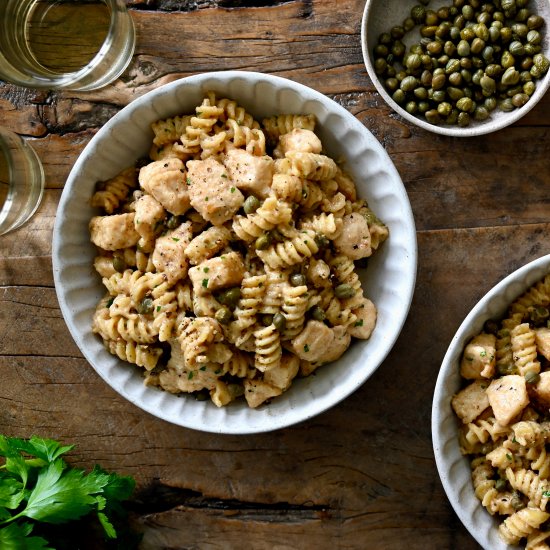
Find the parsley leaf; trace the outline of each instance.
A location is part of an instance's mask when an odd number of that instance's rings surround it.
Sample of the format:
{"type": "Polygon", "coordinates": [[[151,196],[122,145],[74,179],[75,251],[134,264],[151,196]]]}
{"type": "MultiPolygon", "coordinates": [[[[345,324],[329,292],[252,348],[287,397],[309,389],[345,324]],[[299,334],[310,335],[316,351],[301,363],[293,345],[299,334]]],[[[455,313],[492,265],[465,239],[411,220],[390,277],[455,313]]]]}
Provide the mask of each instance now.
{"type": "Polygon", "coordinates": [[[13,523],[1,529],[0,530],[0,547],[4,550],[19,550],[23,549],[28,550],[52,550],[52,547],[48,546],[48,542],[44,539],[40,537],[28,537],[34,527],[29,523],[23,523],[19,524],[13,523]]]}

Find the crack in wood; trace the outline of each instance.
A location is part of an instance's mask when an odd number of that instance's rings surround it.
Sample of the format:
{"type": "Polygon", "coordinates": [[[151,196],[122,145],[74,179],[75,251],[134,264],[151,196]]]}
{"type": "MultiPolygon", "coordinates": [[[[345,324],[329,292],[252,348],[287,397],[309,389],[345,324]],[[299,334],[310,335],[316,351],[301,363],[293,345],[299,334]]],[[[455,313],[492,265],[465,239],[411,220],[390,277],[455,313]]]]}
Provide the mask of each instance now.
{"type": "Polygon", "coordinates": [[[241,501],[237,499],[228,499],[205,497],[201,492],[189,489],[168,486],[162,483],[159,479],[155,479],[147,486],[137,491],[133,499],[128,504],[128,509],[135,514],[144,515],[166,512],[179,507],[184,507],[204,510],[242,513],[248,515],[258,516],[269,515],[284,515],[290,513],[294,516],[316,519],[330,516],[330,506],[322,504],[293,504],[285,502],[267,503],[241,501]]]}

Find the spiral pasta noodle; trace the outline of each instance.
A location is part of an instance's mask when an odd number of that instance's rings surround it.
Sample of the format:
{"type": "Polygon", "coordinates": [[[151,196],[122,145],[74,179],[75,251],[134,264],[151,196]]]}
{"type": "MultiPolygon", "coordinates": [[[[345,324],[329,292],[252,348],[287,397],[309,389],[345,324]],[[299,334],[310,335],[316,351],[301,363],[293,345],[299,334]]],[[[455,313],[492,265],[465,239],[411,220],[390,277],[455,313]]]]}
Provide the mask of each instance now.
{"type": "Polygon", "coordinates": [[[387,236],[387,228],[357,196],[354,179],[328,155],[315,131],[316,119],[312,114],[275,114],[259,122],[239,103],[208,90],[192,111],[153,122],[149,156],[100,185],[92,197],[92,204],[101,212],[89,222],[91,240],[98,248],[93,264],[106,290],[92,317],[92,330],[113,356],[142,368],[144,383],[174,394],[192,394],[221,407],[241,398],[252,408],[267,404],[289,389],[297,375],[306,376],[323,365],[340,359],[354,339],[368,339],[376,324],[376,307],[365,298],[353,261],[372,255],[378,246],[364,247],[361,238],[381,244],[387,236]]]}

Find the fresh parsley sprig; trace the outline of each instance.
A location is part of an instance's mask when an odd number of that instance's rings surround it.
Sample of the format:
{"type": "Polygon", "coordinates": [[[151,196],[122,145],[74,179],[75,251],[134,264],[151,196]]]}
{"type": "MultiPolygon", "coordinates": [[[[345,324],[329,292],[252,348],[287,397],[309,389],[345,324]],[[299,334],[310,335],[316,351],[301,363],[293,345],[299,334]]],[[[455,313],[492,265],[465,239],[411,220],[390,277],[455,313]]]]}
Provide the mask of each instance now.
{"type": "Polygon", "coordinates": [[[132,477],[109,473],[97,466],[89,472],[69,466],[61,456],[73,449],[74,445],[63,445],[59,442],[34,436],[29,439],[21,439],[0,435],[0,457],[4,457],[4,462],[0,467],[0,546],[3,550],[38,549],[49,549],[47,540],[39,536],[30,536],[36,523],[60,524],[79,519],[95,512],[106,537],[114,539],[118,535],[109,516],[122,510],[121,502],[128,499],[134,490],[135,482],[132,477]]]}

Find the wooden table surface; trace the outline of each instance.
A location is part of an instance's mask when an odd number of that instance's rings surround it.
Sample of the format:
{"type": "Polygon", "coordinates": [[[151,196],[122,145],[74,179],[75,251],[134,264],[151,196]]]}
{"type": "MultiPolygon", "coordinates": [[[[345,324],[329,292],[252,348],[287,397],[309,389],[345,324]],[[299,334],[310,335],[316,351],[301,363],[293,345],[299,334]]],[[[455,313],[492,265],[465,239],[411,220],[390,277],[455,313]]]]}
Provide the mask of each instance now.
{"type": "Polygon", "coordinates": [[[0,433],[25,437],[35,434],[77,444],[69,459],[73,465],[89,468],[96,464],[137,478],[137,489],[130,505],[134,524],[144,532],[142,548],[199,549],[461,549],[479,548],[450,507],[437,474],[432,448],[430,421],[433,388],[446,347],[466,314],[483,294],[512,270],[550,251],[549,239],[550,105],[549,93],[520,123],[485,137],[463,139],[444,137],[421,130],[400,118],[384,103],[367,76],[361,52],[359,29],[365,0],[310,0],[271,2],[263,0],[128,0],[138,37],[134,59],[123,77],[104,89],[87,93],[37,91],[0,83],[0,123],[25,136],[39,154],[46,173],[45,198],[36,216],[21,229],[0,238],[0,433]],[[414,211],[419,251],[417,285],[407,323],[387,360],[362,388],[331,410],[297,426],[262,435],[221,436],[184,429],[161,421],[123,399],[101,380],[73,343],[58,306],[52,277],[51,250],[53,224],[64,183],[79,153],[107,120],[136,97],[167,82],[193,74],[224,69],[241,69],[275,74],[301,82],[329,96],[353,113],[381,142],[401,174],[414,211]]]}

